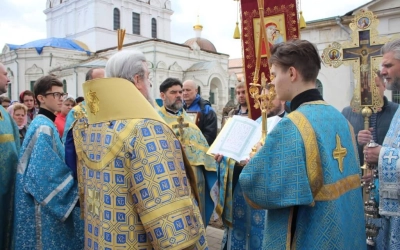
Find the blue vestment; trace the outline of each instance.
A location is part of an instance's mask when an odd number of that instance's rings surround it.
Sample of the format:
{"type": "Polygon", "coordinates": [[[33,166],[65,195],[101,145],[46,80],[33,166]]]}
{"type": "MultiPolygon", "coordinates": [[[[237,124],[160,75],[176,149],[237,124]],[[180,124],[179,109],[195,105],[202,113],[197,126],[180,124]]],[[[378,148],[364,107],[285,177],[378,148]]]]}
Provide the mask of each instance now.
{"type": "MultiPolygon", "coordinates": [[[[225,249],[233,249],[242,250],[246,249],[251,250],[262,250],[263,248],[262,242],[266,232],[265,230],[267,214],[268,210],[256,209],[251,207],[245,200],[240,183],[238,183],[238,177],[244,167],[235,163],[233,173],[233,180],[226,182],[228,183],[232,183],[232,187],[233,191],[231,208],[229,210],[230,205],[226,204],[225,211],[223,215],[225,226],[224,236],[222,244],[225,249]],[[232,215],[228,215],[228,211],[231,211],[232,215]]],[[[269,133],[281,119],[279,116],[274,116],[267,119],[267,128],[269,133]]],[[[230,171],[232,171],[232,164],[228,164],[228,161],[225,168],[231,168],[230,171]]],[[[262,123],[262,116],[255,121],[262,123]]],[[[221,174],[221,165],[218,169],[221,174]]],[[[226,159],[222,162],[224,163],[226,159]]]]}
{"type": "Polygon", "coordinates": [[[400,204],[399,200],[400,196],[399,192],[400,188],[400,162],[399,158],[400,154],[400,109],[398,109],[393,118],[380,151],[378,166],[379,180],[379,214],[382,216],[379,234],[376,241],[376,249],[383,250],[396,250],[400,249],[400,204]]]}
{"type": "Polygon", "coordinates": [[[264,145],[261,149],[244,168],[240,176],[240,184],[246,199],[251,206],[260,209],[268,209],[263,244],[263,249],[305,249],[309,250],[318,249],[366,249],[365,225],[362,195],[360,185],[360,172],[359,163],[355,141],[351,127],[346,120],[336,109],[322,101],[303,103],[298,109],[282,119],[268,136],[264,145]]]}
{"type": "Polygon", "coordinates": [[[54,124],[50,119],[43,115],[37,115],[29,127],[24,140],[21,150],[17,172],[15,191],[15,210],[13,244],[15,249],[70,249],[72,250],[83,249],[83,222],[79,217],[80,213],[79,208],[75,207],[78,199],[78,195],[77,182],[73,179],[71,171],[64,162],[64,148],[59,138],[57,130],[54,124]]]}
{"type": "Polygon", "coordinates": [[[13,200],[15,176],[18,160],[18,153],[20,146],[18,128],[11,117],[5,109],[0,104],[0,249],[9,249],[12,229],[13,200]]]}

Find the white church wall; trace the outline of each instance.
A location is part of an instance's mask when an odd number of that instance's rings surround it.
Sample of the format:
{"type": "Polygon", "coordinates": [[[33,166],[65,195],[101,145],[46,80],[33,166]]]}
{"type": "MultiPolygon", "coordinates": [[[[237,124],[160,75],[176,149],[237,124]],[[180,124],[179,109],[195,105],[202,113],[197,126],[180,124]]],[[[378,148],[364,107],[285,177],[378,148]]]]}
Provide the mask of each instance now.
{"type": "Polygon", "coordinates": [[[124,0],[108,1],[98,0],[88,1],[70,0],[56,5],[54,3],[52,8],[48,8],[44,11],[47,16],[47,37],[56,37],[76,39],[84,43],[89,47],[91,51],[96,51],[112,47],[117,45],[117,35],[114,29],[114,8],[118,8],[120,12],[120,28],[126,30],[125,44],[152,38],[151,29],[151,18],[157,19],[157,38],[166,40],[170,40],[170,27],[172,11],[165,8],[166,1],[150,2],[150,4],[132,0],[124,0]],[[132,12],[140,14],[140,35],[133,34],[132,27],[132,12]]]}
{"type": "Polygon", "coordinates": [[[21,49],[17,51],[11,51],[0,55],[0,59],[4,64],[8,68],[14,73],[14,81],[12,84],[12,99],[17,100],[20,92],[27,90],[31,90],[31,82],[35,81],[40,77],[47,74],[52,70],[58,67],[77,63],[88,58],[87,54],[83,52],[45,47],[40,55],[37,53],[36,49],[21,49]]]}

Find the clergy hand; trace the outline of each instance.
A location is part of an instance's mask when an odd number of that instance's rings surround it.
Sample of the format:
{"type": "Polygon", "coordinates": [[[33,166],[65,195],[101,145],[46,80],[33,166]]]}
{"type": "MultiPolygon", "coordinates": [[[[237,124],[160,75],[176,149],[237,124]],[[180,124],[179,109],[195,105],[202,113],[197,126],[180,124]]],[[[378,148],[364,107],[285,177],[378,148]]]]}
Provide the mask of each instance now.
{"type": "Polygon", "coordinates": [[[218,163],[220,163],[222,161],[223,155],[221,154],[216,154],[215,153],[214,158],[217,162],[218,163]]]}
{"type": "Polygon", "coordinates": [[[377,164],[378,162],[379,154],[382,146],[378,146],[378,147],[371,148],[367,147],[364,150],[364,156],[366,161],[371,164],[377,164]]]}
{"type": "Polygon", "coordinates": [[[361,181],[367,183],[367,184],[371,182],[372,180],[372,175],[371,173],[367,173],[369,174],[364,174],[366,175],[362,176],[361,181]]]}
{"type": "Polygon", "coordinates": [[[247,159],[240,161],[238,164],[243,167],[244,166],[249,162],[249,161],[248,157],[247,159]]]}
{"type": "Polygon", "coordinates": [[[365,145],[367,144],[373,139],[372,134],[373,128],[369,128],[369,130],[363,130],[359,131],[357,138],[359,146],[360,145],[365,145]]]}

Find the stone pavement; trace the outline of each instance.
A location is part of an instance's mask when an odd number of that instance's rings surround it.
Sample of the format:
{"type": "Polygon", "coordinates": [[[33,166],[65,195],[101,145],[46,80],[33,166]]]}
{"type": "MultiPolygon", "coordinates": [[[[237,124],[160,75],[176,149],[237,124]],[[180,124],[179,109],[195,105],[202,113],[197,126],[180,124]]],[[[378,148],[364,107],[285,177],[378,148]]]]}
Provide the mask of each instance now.
{"type": "Polygon", "coordinates": [[[217,228],[211,227],[213,226],[209,226],[206,228],[207,238],[209,250],[220,250],[221,248],[221,244],[224,232],[223,230],[217,228]]]}

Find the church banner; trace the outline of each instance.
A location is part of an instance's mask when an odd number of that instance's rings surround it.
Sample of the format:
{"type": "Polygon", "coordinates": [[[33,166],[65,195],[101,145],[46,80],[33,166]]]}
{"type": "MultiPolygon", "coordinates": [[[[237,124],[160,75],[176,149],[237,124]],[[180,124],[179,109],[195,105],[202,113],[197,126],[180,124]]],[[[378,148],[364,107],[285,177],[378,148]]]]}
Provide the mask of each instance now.
{"type": "MultiPolygon", "coordinates": [[[[264,0],[264,23],[267,39],[261,46],[261,53],[260,74],[263,72],[270,81],[270,75],[267,55],[274,44],[281,43],[299,37],[299,31],[297,7],[297,0],[264,0]]],[[[260,109],[254,109],[254,100],[249,95],[249,87],[253,80],[256,65],[256,61],[259,45],[259,38],[260,34],[259,30],[260,24],[260,18],[258,4],[258,0],[240,0],[241,6],[241,21],[243,56],[243,67],[247,89],[247,98],[249,105],[250,103],[249,114],[250,118],[257,119],[261,114],[260,109]]]]}

